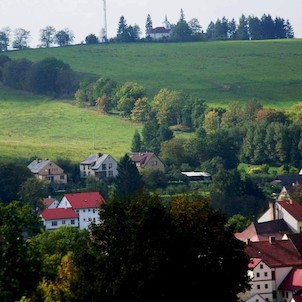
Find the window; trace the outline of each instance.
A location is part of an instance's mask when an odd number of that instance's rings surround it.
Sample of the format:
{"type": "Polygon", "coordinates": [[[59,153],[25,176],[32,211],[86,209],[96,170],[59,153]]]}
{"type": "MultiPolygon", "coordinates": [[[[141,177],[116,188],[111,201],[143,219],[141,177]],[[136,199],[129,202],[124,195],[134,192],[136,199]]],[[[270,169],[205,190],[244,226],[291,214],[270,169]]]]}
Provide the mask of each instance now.
{"type": "Polygon", "coordinates": [[[60,179],[63,180],[65,178],[64,175],[60,175],[60,179]]]}
{"type": "Polygon", "coordinates": [[[269,288],[268,287],[268,284],[265,284],[265,289],[269,288]]]}
{"type": "Polygon", "coordinates": [[[93,213],[95,213],[95,209],[93,209],[93,213]]]}
{"type": "Polygon", "coordinates": [[[88,212],[90,212],[90,209],[88,209],[88,212]]]}
{"type": "Polygon", "coordinates": [[[302,232],[302,226],[300,226],[299,230],[300,228],[300,232],[302,232]]]}
{"type": "Polygon", "coordinates": [[[106,170],[106,164],[102,164],[102,170],[106,170]]]}
{"type": "Polygon", "coordinates": [[[62,225],[65,225],[65,220],[62,220],[62,225]]]}
{"type": "Polygon", "coordinates": [[[71,219],[71,225],[74,225],[75,224],[75,220],[73,219],[71,219]]]}
{"type": "Polygon", "coordinates": [[[263,264],[260,264],[260,269],[263,269],[263,264]]]}
{"type": "Polygon", "coordinates": [[[111,177],[113,176],[113,171],[108,171],[108,176],[111,177]]]}
{"type": "Polygon", "coordinates": [[[264,276],[267,277],[268,275],[267,271],[266,273],[265,271],[264,276]]]}
{"type": "Polygon", "coordinates": [[[260,289],[260,285],[258,283],[257,288],[259,291],[260,289]]]}
{"type": "Polygon", "coordinates": [[[112,169],[112,163],[109,163],[108,166],[109,169],[112,169]]]}
{"type": "Polygon", "coordinates": [[[51,225],[52,223],[52,226],[57,226],[57,221],[52,221],[51,225]]]}
{"type": "Polygon", "coordinates": [[[256,273],[256,277],[259,278],[260,277],[260,273],[256,273]]]}
{"type": "Polygon", "coordinates": [[[85,209],[83,209],[83,212],[85,212],[85,209]]]}

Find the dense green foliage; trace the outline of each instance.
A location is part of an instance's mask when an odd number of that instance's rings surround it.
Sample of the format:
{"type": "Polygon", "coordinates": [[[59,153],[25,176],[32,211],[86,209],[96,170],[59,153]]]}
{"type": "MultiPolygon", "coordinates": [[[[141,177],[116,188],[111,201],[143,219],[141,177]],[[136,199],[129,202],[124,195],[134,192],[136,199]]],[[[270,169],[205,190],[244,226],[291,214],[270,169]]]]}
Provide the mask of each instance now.
{"type": "MultiPolygon", "coordinates": [[[[102,206],[100,216],[103,222],[92,227],[92,246],[90,252],[80,258],[87,264],[80,267],[80,274],[86,282],[84,287],[90,295],[90,301],[130,299],[151,300],[163,298],[168,299],[179,299],[190,300],[210,298],[208,288],[218,282],[221,289],[214,295],[218,301],[237,301],[236,295],[248,286],[247,267],[249,260],[244,251],[244,243],[234,239],[232,230],[225,227],[226,218],[221,212],[213,210],[206,200],[192,199],[184,197],[176,199],[168,207],[164,207],[157,195],[150,196],[142,194],[133,199],[113,199],[102,206]],[[86,266],[92,268],[88,273],[86,266]]],[[[88,299],[84,292],[80,290],[77,297],[83,294],[82,300],[88,299]]]]}

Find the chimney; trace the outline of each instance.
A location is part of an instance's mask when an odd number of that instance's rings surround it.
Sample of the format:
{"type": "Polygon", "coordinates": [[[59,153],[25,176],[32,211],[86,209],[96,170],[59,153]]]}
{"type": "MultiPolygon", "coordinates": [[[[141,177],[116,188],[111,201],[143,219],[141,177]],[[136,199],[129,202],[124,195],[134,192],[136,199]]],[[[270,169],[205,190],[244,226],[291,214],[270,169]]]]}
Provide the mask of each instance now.
{"type": "Polygon", "coordinates": [[[276,220],[275,204],[275,201],[271,201],[270,203],[269,201],[269,207],[271,218],[271,220],[276,220]]]}
{"type": "Polygon", "coordinates": [[[269,243],[271,244],[275,244],[276,242],[276,237],[274,236],[270,236],[269,239],[269,243]]]}
{"type": "Polygon", "coordinates": [[[249,245],[250,245],[251,239],[249,238],[246,239],[246,244],[249,245]]]}

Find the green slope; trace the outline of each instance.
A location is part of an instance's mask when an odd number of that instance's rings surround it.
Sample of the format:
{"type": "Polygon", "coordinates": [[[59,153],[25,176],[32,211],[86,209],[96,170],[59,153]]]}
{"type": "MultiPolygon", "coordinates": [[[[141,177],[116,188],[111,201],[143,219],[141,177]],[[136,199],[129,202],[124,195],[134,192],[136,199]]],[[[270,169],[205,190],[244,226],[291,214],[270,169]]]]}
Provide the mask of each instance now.
{"type": "Polygon", "coordinates": [[[109,77],[121,84],[127,81],[133,81],[145,86],[150,98],[162,88],[178,89],[205,100],[210,104],[219,104],[223,105],[235,100],[242,102],[255,98],[269,106],[283,108],[302,100],[302,39],[292,39],[290,40],[241,41],[226,41],[183,43],[148,43],[79,45],[60,48],[40,49],[33,49],[21,51],[11,51],[6,53],[13,58],[25,58],[35,61],[51,56],[62,60],[70,65],[76,71],[99,77],[104,75],[109,77]]]}

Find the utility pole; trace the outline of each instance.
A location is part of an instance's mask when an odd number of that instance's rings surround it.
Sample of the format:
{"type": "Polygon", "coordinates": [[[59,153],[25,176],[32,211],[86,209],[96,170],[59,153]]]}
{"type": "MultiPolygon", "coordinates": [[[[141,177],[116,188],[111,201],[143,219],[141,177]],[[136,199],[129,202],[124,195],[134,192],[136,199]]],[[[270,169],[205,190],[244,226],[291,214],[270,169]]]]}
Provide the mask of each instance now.
{"type": "Polygon", "coordinates": [[[101,38],[102,42],[107,42],[107,18],[106,13],[107,15],[106,10],[106,0],[103,0],[103,10],[104,22],[104,26],[101,31],[101,38]]]}

